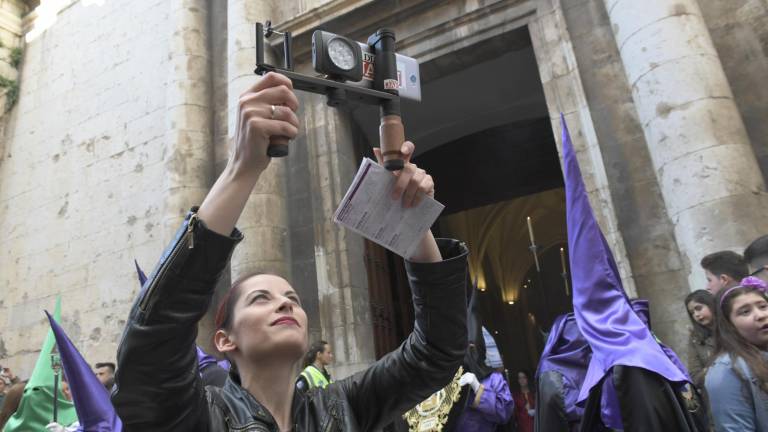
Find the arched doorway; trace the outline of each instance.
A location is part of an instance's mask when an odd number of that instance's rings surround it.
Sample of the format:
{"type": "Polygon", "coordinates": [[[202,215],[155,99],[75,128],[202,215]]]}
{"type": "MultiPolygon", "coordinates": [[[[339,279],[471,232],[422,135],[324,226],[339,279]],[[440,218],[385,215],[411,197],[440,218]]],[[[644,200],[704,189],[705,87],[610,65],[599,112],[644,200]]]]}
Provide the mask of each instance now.
{"type": "MultiPolygon", "coordinates": [[[[566,242],[563,182],[555,142],[535,59],[526,28],[519,28],[482,47],[471,47],[444,58],[422,65],[423,101],[419,104],[405,103],[403,109],[407,136],[417,144],[415,162],[432,173],[437,185],[436,198],[447,207],[433,228],[436,235],[458,238],[467,242],[470,249],[470,273],[476,289],[480,289],[484,325],[494,334],[508,370],[534,370],[547,332],[556,316],[570,310],[571,300],[565,289],[559,252],[566,242]],[[538,251],[539,271],[531,254],[527,217],[531,217],[538,251]]],[[[376,245],[367,243],[366,258],[377,357],[395,348],[409,332],[412,321],[409,291],[405,283],[401,261],[376,245]]],[[[376,142],[376,115],[362,108],[352,112],[361,141],[376,142]]]]}

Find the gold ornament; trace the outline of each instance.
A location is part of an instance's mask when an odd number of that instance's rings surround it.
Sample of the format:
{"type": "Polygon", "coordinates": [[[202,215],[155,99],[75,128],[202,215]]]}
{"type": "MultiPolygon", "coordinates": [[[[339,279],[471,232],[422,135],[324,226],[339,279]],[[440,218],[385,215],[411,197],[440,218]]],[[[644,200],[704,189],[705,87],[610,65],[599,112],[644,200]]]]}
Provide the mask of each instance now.
{"type": "Polygon", "coordinates": [[[447,386],[435,393],[402,416],[408,423],[410,432],[441,432],[447,420],[452,407],[460,398],[461,392],[461,387],[458,382],[463,374],[463,368],[460,367],[453,379],[447,386]]]}

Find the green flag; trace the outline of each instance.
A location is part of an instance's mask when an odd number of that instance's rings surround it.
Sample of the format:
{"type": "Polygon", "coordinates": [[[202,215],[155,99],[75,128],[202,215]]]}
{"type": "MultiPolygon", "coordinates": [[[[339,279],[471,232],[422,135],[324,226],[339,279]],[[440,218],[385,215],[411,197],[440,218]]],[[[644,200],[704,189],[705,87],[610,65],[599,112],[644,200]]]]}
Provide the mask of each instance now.
{"type": "MultiPolygon", "coordinates": [[[[53,399],[55,375],[51,363],[51,352],[55,345],[55,338],[53,332],[49,330],[32,374],[25,388],[19,407],[3,428],[3,432],[45,432],[45,426],[53,420],[53,399]]],[[[67,426],[77,421],[77,416],[73,403],[66,400],[61,392],[61,381],[59,377],[57,398],[58,418],[58,423],[67,426]]],[[[61,300],[59,296],[56,301],[54,316],[56,322],[60,321],[61,311],[61,300]]]]}

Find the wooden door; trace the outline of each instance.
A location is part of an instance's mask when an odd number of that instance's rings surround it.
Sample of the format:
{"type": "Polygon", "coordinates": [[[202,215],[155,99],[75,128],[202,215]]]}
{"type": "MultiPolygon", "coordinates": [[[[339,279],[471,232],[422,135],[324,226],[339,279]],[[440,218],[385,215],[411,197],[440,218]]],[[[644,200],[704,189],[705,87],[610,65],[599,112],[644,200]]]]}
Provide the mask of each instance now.
{"type": "Polygon", "coordinates": [[[403,259],[371,241],[365,240],[365,263],[367,272],[376,358],[380,358],[398,347],[412,331],[414,319],[412,301],[403,259]]]}

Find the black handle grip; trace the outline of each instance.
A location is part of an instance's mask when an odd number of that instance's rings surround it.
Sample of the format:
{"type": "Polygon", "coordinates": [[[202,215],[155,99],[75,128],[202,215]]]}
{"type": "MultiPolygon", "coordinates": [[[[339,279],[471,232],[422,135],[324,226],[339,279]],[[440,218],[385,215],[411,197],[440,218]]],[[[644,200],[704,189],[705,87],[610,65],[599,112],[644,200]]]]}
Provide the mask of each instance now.
{"type": "Polygon", "coordinates": [[[289,148],[288,144],[289,140],[287,137],[272,137],[268,146],[267,153],[268,156],[273,158],[286,157],[289,153],[289,148]]]}

